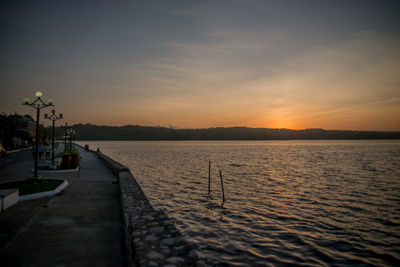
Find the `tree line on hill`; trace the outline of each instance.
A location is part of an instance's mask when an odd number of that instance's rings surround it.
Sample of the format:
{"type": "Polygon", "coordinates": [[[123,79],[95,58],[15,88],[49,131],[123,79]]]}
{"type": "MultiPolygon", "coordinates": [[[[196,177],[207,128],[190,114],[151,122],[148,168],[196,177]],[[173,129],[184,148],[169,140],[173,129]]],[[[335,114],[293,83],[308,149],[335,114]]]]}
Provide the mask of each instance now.
{"type": "MultiPolygon", "coordinates": [[[[338,130],[309,129],[301,130],[260,128],[237,127],[222,127],[202,129],[178,129],[163,127],[155,127],[134,125],[120,126],[101,126],[90,124],[76,124],[71,127],[77,132],[74,140],[324,140],[379,139],[400,139],[400,131],[360,131],[338,130]]],[[[35,124],[33,119],[28,115],[8,114],[2,113],[0,116],[0,145],[7,150],[11,150],[21,147],[32,145],[33,138],[33,134],[28,128],[28,124],[35,124]]],[[[52,136],[51,126],[47,127],[40,125],[40,133],[39,137],[41,144],[51,140],[52,136]]],[[[65,134],[65,128],[60,126],[55,128],[55,135],[56,139],[61,139],[65,134]]]]}
{"type": "MultiPolygon", "coordinates": [[[[202,129],[177,129],[162,127],[155,127],[134,125],[120,126],[101,126],[89,124],[76,124],[71,127],[78,132],[74,140],[333,140],[370,139],[400,139],[400,132],[388,131],[389,132],[379,131],[361,131],[339,130],[309,129],[301,130],[240,127],[222,127],[202,129]]],[[[57,126],[56,133],[57,136],[62,136],[64,132],[63,128],[57,126]]]]}

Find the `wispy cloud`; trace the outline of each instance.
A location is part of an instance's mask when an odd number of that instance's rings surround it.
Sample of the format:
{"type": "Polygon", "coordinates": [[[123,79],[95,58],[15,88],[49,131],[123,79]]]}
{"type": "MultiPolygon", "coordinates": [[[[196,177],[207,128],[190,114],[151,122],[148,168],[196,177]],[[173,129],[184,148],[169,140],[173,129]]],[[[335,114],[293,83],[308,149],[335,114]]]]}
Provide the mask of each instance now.
{"type": "Polygon", "coordinates": [[[39,8],[32,6],[25,10],[30,20],[16,20],[11,12],[6,18],[12,30],[5,31],[11,38],[5,38],[2,56],[4,63],[0,65],[1,92],[7,100],[33,94],[33,88],[38,88],[58,102],[57,106],[74,122],[89,122],[107,124],[175,125],[179,127],[241,126],[307,128],[311,127],[361,129],[399,129],[400,67],[400,46],[397,13],[388,5],[377,3],[338,3],[330,1],[317,1],[312,4],[280,1],[226,1],[181,2],[177,3],[114,5],[110,13],[107,3],[98,8],[88,5],[72,20],[59,12],[59,7],[48,6],[39,8]]]}
{"type": "MultiPolygon", "coordinates": [[[[239,33],[225,35],[221,32],[217,41],[210,39],[202,43],[190,44],[168,43],[164,45],[171,50],[169,55],[162,58],[149,60],[134,66],[132,70],[139,81],[135,82],[147,89],[152,98],[158,99],[160,109],[175,110],[174,116],[179,115],[179,109],[209,118],[216,114],[223,119],[217,120],[221,125],[232,125],[232,121],[243,125],[272,127],[276,121],[291,118],[297,121],[308,119],[302,123],[294,122],[299,127],[312,127],[313,119],[321,121],[330,114],[346,113],[350,115],[350,111],[356,109],[362,116],[362,111],[369,112],[373,109],[375,113],[384,116],[384,111],[390,105],[395,106],[399,103],[392,100],[400,98],[399,83],[399,37],[386,35],[369,32],[349,36],[347,40],[327,45],[317,45],[285,56],[285,50],[280,50],[281,57],[277,60],[269,60],[268,52],[275,47],[269,39],[257,40],[242,38],[239,33]],[[234,35],[237,43],[230,41],[234,35]],[[259,55],[256,61],[251,57],[259,55]],[[269,118],[264,120],[256,118],[269,118]]],[[[211,121],[202,121],[203,126],[209,125],[211,121]]],[[[329,127],[340,128],[340,123],[329,127]]],[[[184,124],[182,119],[180,126],[194,126],[184,124]]]]}

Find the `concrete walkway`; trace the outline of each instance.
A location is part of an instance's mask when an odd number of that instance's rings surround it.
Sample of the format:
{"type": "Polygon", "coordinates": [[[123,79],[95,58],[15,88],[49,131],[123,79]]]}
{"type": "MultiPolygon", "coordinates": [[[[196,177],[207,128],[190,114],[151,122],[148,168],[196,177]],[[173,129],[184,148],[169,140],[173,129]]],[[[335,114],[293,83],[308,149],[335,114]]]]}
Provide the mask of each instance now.
{"type": "MultiPolygon", "coordinates": [[[[77,173],[39,174],[44,178],[50,178],[67,179],[70,184],[63,193],[50,199],[43,205],[37,208],[35,214],[21,226],[15,234],[0,249],[0,260],[1,266],[124,266],[121,219],[118,187],[116,178],[93,153],[85,152],[80,149],[82,160],[81,165],[82,169],[78,177],[77,173]]],[[[0,222],[5,220],[13,207],[0,215],[0,222]]],[[[6,170],[7,175],[11,175],[12,170],[6,170]]],[[[18,175],[25,174],[24,172],[17,172],[18,175]]],[[[18,167],[16,163],[12,168],[18,167]]],[[[20,206],[25,204],[19,202],[20,206]]]]}

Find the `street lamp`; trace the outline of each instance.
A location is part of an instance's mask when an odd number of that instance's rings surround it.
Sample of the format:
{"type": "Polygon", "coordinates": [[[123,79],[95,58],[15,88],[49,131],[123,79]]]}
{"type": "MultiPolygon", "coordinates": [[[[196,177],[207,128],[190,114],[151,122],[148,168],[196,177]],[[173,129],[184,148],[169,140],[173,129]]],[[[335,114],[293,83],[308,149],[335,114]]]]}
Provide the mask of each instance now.
{"type": "Polygon", "coordinates": [[[66,153],[67,149],[67,136],[69,127],[67,123],[64,124],[66,125],[61,127],[65,129],[64,136],[64,153],[66,153]]]}
{"type": "Polygon", "coordinates": [[[32,102],[31,103],[29,98],[25,98],[23,104],[24,105],[28,105],[34,108],[36,108],[36,128],[35,149],[35,153],[34,174],[34,179],[38,179],[38,159],[39,153],[38,149],[39,145],[39,125],[40,113],[40,109],[45,108],[49,106],[54,106],[53,102],[55,101],[49,99],[46,104],[41,98],[43,94],[39,91],[38,90],[35,94],[36,98],[37,99],[32,102]]]}
{"type": "Polygon", "coordinates": [[[55,111],[53,108],[50,115],[46,113],[44,115],[45,118],[48,119],[52,121],[52,164],[54,167],[54,156],[55,144],[54,140],[55,122],[56,120],[63,119],[63,114],[61,113],[57,115],[56,116],[55,111]]]}
{"type": "Polygon", "coordinates": [[[77,132],[73,129],[71,127],[69,130],[70,146],[71,151],[73,148],[73,144],[74,138],[77,132]]]}

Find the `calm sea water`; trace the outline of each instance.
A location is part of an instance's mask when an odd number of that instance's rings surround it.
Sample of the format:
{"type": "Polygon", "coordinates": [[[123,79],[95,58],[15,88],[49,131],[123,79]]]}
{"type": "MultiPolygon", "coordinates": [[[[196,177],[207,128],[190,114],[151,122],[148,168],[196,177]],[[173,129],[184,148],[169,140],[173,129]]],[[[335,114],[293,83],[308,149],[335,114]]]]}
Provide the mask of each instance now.
{"type": "Polygon", "coordinates": [[[399,266],[400,260],[400,141],[200,141],[130,142],[79,142],[83,144],[88,143],[93,150],[99,147],[101,151],[129,167],[153,205],[159,209],[165,209],[185,235],[212,264],[239,266],[300,265],[310,266],[353,265],[399,266]],[[219,174],[218,169],[222,171],[224,182],[226,202],[222,205],[219,174]],[[211,196],[208,195],[208,161],[212,161],[211,176],[211,196]]]}

